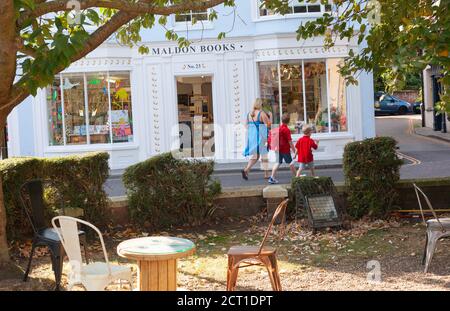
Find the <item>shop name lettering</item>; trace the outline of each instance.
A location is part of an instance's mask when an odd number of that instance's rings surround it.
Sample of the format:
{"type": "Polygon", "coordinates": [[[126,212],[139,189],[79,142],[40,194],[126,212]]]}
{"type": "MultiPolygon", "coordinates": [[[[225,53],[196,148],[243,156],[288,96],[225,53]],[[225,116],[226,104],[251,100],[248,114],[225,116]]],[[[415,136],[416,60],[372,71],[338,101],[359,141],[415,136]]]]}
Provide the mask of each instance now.
{"type": "Polygon", "coordinates": [[[201,53],[206,53],[235,51],[237,48],[236,44],[232,43],[230,44],[220,44],[202,45],[198,46],[180,47],[153,48],[151,50],[153,55],[169,55],[178,54],[201,53]]]}

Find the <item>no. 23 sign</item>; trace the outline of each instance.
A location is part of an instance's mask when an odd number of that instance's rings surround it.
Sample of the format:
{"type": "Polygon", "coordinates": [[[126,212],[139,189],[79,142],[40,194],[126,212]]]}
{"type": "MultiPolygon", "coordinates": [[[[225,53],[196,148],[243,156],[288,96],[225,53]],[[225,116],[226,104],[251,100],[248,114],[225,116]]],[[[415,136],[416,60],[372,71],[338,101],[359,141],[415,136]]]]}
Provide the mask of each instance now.
{"type": "Polygon", "coordinates": [[[205,69],[207,68],[206,64],[202,63],[190,63],[188,64],[183,64],[181,68],[183,70],[200,70],[205,69]]]}

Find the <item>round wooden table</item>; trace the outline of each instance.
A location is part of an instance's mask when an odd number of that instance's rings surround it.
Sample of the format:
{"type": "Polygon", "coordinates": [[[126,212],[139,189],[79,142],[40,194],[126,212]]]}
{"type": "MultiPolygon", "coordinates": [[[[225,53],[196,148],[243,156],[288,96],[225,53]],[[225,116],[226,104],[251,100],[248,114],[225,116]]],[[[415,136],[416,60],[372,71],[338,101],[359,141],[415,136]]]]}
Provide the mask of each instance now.
{"type": "Polygon", "coordinates": [[[137,238],[121,242],[117,247],[117,252],[119,256],[137,261],[138,267],[138,283],[140,291],[173,291],[177,290],[177,259],[192,255],[195,251],[195,245],[192,241],[185,239],[173,237],[167,237],[154,236],[150,237],[137,238]]]}

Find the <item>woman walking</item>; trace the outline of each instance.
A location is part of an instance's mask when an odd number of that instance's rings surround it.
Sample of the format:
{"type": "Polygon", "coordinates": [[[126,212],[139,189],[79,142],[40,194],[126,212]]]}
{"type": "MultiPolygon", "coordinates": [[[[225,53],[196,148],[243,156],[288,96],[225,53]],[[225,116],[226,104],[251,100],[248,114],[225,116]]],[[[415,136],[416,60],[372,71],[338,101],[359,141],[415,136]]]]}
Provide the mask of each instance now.
{"type": "Polygon", "coordinates": [[[248,164],[242,171],[242,175],[243,179],[248,180],[248,173],[256,162],[261,158],[262,164],[265,174],[265,178],[269,178],[268,161],[268,150],[267,146],[268,128],[270,125],[270,121],[266,113],[262,109],[262,100],[258,98],[255,100],[252,111],[246,116],[246,122],[248,133],[247,145],[243,155],[250,158],[248,164]]]}

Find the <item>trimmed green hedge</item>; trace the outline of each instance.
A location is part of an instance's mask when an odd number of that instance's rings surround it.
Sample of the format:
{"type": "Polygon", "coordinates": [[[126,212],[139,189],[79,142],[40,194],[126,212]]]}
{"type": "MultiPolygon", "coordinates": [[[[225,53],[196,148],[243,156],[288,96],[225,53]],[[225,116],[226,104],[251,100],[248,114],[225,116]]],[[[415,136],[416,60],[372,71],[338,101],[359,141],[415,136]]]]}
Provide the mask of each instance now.
{"type": "Polygon", "coordinates": [[[398,194],[395,187],[400,178],[399,170],[402,162],[398,157],[396,153],[396,147],[397,143],[393,138],[387,137],[377,137],[347,144],[344,151],[344,157],[343,161],[346,187],[348,195],[347,200],[349,204],[348,213],[353,217],[358,218],[367,215],[373,218],[382,218],[386,217],[398,198],[398,194]]]}
{"type": "Polygon", "coordinates": [[[165,153],[151,158],[145,161],[127,168],[123,176],[123,181],[127,190],[130,218],[132,222],[148,229],[161,229],[176,225],[183,225],[187,224],[196,225],[204,223],[213,212],[213,200],[221,191],[220,182],[210,180],[214,167],[214,161],[186,160],[175,159],[171,153],[165,153]]]}
{"type": "Polygon", "coordinates": [[[103,185],[109,176],[108,153],[100,152],[81,155],[53,158],[11,158],[0,161],[0,173],[3,181],[4,199],[7,215],[7,231],[9,240],[21,238],[31,235],[32,231],[24,212],[19,196],[19,189],[27,180],[36,179],[50,180],[56,186],[45,187],[46,214],[50,224],[50,218],[56,214],[56,210],[61,208],[59,204],[63,203],[65,208],[81,208],[84,212],[84,218],[98,226],[104,225],[106,221],[105,213],[107,209],[107,196],[103,189],[103,185]],[[56,191],[63,200],[57,199],[55,195],[56,191]]]}

